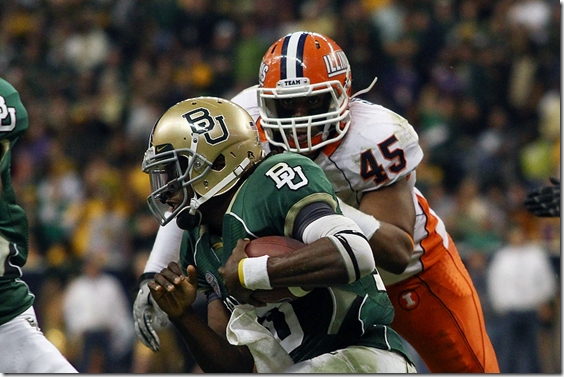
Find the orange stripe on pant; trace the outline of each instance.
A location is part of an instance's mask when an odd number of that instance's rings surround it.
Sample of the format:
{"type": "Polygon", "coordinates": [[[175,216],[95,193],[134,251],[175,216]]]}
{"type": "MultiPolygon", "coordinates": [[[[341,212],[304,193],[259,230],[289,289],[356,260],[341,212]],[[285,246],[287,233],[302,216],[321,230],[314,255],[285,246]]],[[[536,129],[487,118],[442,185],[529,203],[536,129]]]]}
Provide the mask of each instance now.
{"type": "Polygon", "coordinates": [[[387,287],[389,295],[395,309],[395,315],[392,327],[415,348],[431,372],[436,373],[498,373],[499,369],[495,352],[486,331],[480,301],[469,275],[459,256],[453,243],[450,238],[450,249],[439,260],[426,270],[406,280],[387,287]]]}

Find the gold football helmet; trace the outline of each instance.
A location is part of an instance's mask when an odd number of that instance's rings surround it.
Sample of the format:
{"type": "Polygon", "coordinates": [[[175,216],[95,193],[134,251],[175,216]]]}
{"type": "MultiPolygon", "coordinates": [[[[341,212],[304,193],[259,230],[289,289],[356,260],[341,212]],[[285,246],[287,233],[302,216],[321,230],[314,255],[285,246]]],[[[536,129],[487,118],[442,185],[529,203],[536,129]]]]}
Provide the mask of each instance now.
{"type": "Polygon", "coordinates": [[[188,209],[191,215],[196,214],[198,207],[211,198],[223,194],[234,186],[244,172],[262,159],[263,154],[255,124],[251,116],[240,106],[227,100],[213,97],[199,97],[182,101],[168,109],[156,123],[150,135],[149,146],[145,154],[142,166],[143,171],[149,174],[152,192],[147,199],[150,209],[162,225],[167,224],[182,211],[188,209]],[[171,209],[167,202],[178,190],[183,190],[184,194],[183,202],[171,209]],[[192,187],[193,197],[188,197],[188,186],[192,187]]]}

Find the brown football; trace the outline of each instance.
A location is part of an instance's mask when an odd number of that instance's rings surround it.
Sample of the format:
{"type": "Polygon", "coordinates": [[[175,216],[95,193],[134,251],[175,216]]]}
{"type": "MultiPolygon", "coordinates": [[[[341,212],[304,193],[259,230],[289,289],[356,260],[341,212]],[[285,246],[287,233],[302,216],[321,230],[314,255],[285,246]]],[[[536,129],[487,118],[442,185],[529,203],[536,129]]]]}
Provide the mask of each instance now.
{"type": "MultiPolygon", "coordinates": [[[[267,236],[252,240],[245,249],[246,253],[249,257],[259,257],[265,255],[274,256],[278,256],[286,254],[304,246],[301,241],[288,237],[280,236],[267,236]]],[[[310,292],[299,288],[293,288],[282,287],[269,290],[257,290],[253,292],[252,296],[259,301],[266,303],[276,303],[295,300],[303,296],[310,292]]]]}

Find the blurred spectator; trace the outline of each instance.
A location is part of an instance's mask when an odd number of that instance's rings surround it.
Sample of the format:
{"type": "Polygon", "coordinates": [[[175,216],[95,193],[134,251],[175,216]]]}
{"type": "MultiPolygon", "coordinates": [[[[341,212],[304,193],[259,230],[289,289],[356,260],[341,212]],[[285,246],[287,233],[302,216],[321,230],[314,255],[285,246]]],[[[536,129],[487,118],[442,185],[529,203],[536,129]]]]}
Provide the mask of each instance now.
{"type": "Polygon", "coordinates": [[[468,249],[472,250],[477,248],[486,253],[492,253],[500,244],[500,237],[506,223],[505,213],[503,209],[504,204],[493,200],[495,196],[487,196],[481,193],[476,180],[471,177],[466,177],[456,192],[456,211],[450,213],[446,220],[447,224],[454,224],[454,231],[451,231],[453,239],[457,240],[461,256],[465,256],[465,250],[468,249]]]}
{"type": "Polygon", "coordinates": [[[52,247],[68,243],[76,229],[76,222],[75,217],[76,207],[80,207],[85,198],[85,193],[83,185],[83,180],[73,163],[64,153],[57,140],[50,148],[44,173],[39,179],[37,186],[37,196],[38,202],[37,215],[37,231],[38,241],[43,253],[49,253],[52,247]]]}
{"type": "MultiPolygon", "coordinates": [[[[370,85],[374,78],[380,75],[388,60],[382,49],[382,41],[379,29],[374,24],[371,19],[371,13],[366,11],[361,1],[348,1],[343,4],[341,13],[342,17],[338,22],[343,26],[336,29],[333,39],[340,41],[339,45],[346,51],[349,62],[354,69],[354,77],[352,83],[352,89],[353,93],[366,88],[370,85]]],[[[367,98],[376,97],[376,90],[366,94],[367,98]]]]}
{"type": "Polygon", "coordinates": [[[477,135],[476,142],[467,156],[465,163],[468,173],[477,179],[480,190],[487,190],[493,185],[500,187],[507,187],[509,183],[517,179],[519,165],[515,158],[518,153],[517,147],[518,143],[516,139],[511,137],[511,130],[507,113],[502,107],[498,106],[489,110],[486,121],[486,128],[477,135]]]}
{"type": "Polygon", "coordinates": [[[63,48],[65,59],[77,72],[84,72],[99,67],[105,60],[109,53],[109,40],[103,28],[98,25],[96,17],[98,13],[94,13],[89,7],[84,7],[78,16],[77,22],[72,24],[74,29],[64,43],[63,48]]]}
{"type": "Polygon", "coordinates": [[[240,38],[235,49],[235,57],[234,61],[235,67],[235,81],[236,87],[234,91],[233,96],[242,90],[256,83],[257,73],[259,70],[261,60],[265,50],[270,46],[261,39],[257,24],[249,17],[243,20],[240,31],[240,38]]]}
{"type": "Polygon", "coordinates": [[[493,310],[499,317],[497,323],[497,340],[493,339],[501,373],[542,373],[537,339],[542,322],[540,317],[541,311],[555,299],[556,290],[556,280],[547,253],[544,249],[528,240],[525,229],[513,223],[507,234],[507,244],[495,253],[487,274],[487,288],[489,297],[493,310]]]}
{"type": "Polygon", "coordinates": [[[134,331],[130,305],[124,292],[118,280],[102,271],[101,261],[97,257],[90,256],[83,259],[82,274],[70,282],[66,290],[63,303],[64,317],[70,343],[80,350],[75,361],[78,370],[82,373],[91,373],[128,372],[134,339],[134,331]]]}
{"type": "Polygon", "coordinates": [[[522,26],[526,28],[531,36],[535,41],[542,42],[546,40],[548,31],[547,27],[549,23],[551,9],[548,2],[540,0],[518,0],[510,7],[508,17],[511,24],[518,26],[522,26]]]}
{"type": "Polygon", "coordinates": [[[130,273],[132,253],[131,234],[129,226],[129,215],[131,211],[127,201],[130,192],[128,186],[124,186],[121,181],[119,171],[111,166],[103,158],[99,157],[90,162],[84,173],[88,198],[73,209],[78,224],[72,240],[73,248],[78,255],[85,258],[96,259],[99,265],[105,272],[109,272],[119,279],[125,288],[129,286],[131,281],[135,279],[130,273]]]}
{"type": "Polygon", "coordinates": [[[205,60],[209,62],[213,72],[212,82],[209,88],[211,92],[221,96],[231,88],[235,83],[235,65],[233,64],[236,52],[235,48],[238,35],[238,31],[236,23],[230,20],[225,20],[216,24],[212,31],[213,35],[211,45],[204,50],[205,60]]]}

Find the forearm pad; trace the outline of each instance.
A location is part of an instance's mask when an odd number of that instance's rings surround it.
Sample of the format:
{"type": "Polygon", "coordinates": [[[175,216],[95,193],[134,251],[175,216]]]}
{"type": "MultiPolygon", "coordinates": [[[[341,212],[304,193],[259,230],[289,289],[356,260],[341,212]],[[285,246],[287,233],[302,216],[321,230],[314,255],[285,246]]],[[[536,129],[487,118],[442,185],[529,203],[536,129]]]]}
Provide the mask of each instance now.
{"type": "Polygon", "coordinates": [[[304,243],[308,244],[327,236],[334,244],[341,254],[345,263],[348,272],[349,282],[355,281],[368,274],[372,273],[375,267],[375,263],[370,244],[356,223],[352,220],[344,216],[335,214],[336,215],[325,216],[316,220],[307,226],[304,231],[303,236],[304,243]]]}

